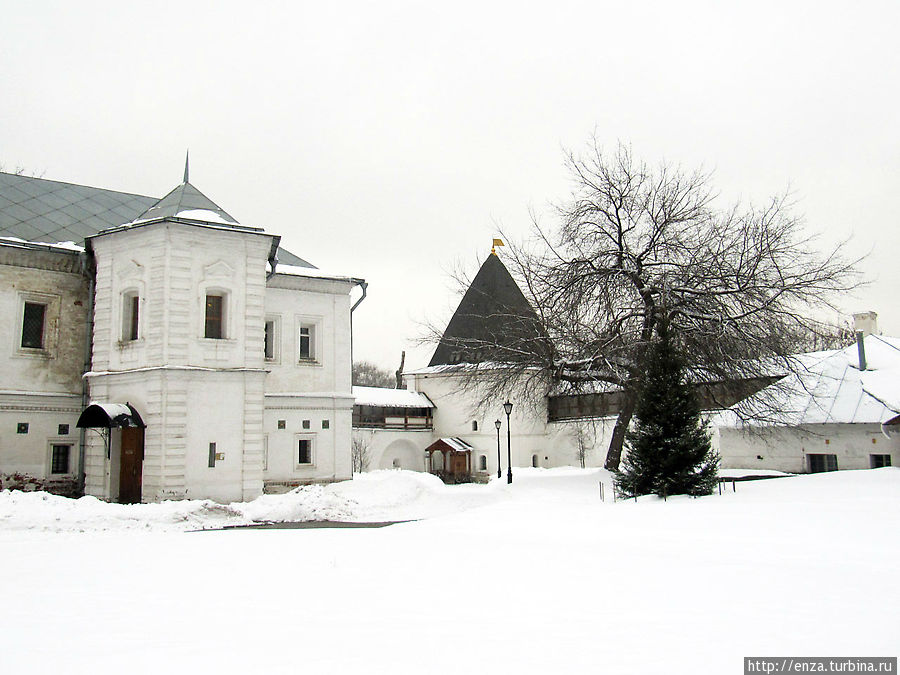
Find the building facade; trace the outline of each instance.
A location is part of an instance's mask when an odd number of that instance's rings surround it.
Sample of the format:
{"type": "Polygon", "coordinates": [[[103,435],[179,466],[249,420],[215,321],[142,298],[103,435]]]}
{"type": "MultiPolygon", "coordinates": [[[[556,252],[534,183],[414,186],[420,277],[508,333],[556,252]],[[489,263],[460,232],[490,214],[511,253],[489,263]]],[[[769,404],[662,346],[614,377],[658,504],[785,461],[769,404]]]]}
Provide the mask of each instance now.
{"type": "Polygon", "coordinates": [[[324,273],[279,247],[279,237],[239,223],[189,183],[186,170],[184,182],[162,199],[149,202],[137,196],[8,175],[0,183],[0,244],[0,301],[15,320],[3,328],[6,362],[0,377],[0,474],[30,476],[46,482],[83,481],[83,492],[114,501],[157,501],[165,499],[210,498],[225,502],[255,498],[266,489],[349,478],[352,399],[350,379],[350,294],[363,280],[324,273]],[[60,230],[33,234],[71,216],[81,219],[69,231],[84,232],[84,245],[31,243],[17,234],[52,240],[60,230]],[[90,213],[113,203],[118,212],[141,208],[113,227],[90,213]],[[20,216],[39,211],[36,200],[57,205],[44,219],[20,216]]]}

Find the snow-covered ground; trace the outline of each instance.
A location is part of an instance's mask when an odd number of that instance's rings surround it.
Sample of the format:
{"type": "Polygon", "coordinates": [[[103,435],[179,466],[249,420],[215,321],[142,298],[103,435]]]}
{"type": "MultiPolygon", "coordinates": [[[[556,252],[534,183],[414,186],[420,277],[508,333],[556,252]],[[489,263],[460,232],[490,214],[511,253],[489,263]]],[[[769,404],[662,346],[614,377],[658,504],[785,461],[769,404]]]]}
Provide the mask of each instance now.
{"type": "Polygon", "coordinates": [[[896,579],[900,539],[900,468],[738,482],[736,491],[704,498],[643,499],[616,503],[599,501],[603,471],[572,469],[518,469],[514,483],[446,487],[431,476],[400,471],[374,472],[349,482],[224,506],[205,501],[123,506],[90,499],[64,500],[41,494],[0,493],[0,665],[4,672],[106,672],[531,673],[651,673],[742,672],[742,656],[805,655],[896,655],[900,646],[900,591],[896,579]],[[312,519],[372,521],[419,519],[380,529],[255,529],[187,531],[249,522],[312,519]]]}

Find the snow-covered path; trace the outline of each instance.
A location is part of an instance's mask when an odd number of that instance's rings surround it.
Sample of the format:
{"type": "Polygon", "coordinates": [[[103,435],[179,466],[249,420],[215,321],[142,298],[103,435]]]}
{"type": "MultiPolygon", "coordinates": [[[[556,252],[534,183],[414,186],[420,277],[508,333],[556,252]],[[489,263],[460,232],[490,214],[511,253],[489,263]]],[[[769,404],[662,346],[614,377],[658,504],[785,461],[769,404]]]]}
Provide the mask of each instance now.
{"type": "MultiPolygon", "coordinates": [[[[895,579],[900,543],[900,468],[845,472],[739,484],[737,492],[707,498],[601,503],[596,472],[578,470],[520,471],[514,484],[448,488],[404,472],[383,472],[324,491],[316,500],[332,500],[358,520],[424,519],[381,529],[177,531],[171,522],[133,527],[142,517],[135,514],[127,526],[68,531],[64,514],[52,532],[11,522],[8,492],[0,503],[0,548],[3,552],[0,627],[0,654],[5,672],[331,672],[420,673],[619,672],[650,673],[741,672],[743,656],[802,655],[897,655],[900,596],[895,579]]],[[[276,512],[278,499],[295,509],[298,498],[288,495],[252,508],[276,512]]]]}

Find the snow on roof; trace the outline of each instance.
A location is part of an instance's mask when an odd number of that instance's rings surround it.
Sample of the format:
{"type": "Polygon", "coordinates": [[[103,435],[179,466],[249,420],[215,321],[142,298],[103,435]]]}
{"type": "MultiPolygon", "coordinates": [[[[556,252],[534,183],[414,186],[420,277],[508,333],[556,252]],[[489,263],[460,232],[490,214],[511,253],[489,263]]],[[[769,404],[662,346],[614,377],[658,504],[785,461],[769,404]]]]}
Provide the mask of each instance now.
{"type": "MultiPolygon", "coordinates": [[[[870,334],[864,340],[867,367],[865,371],[859,371],[858,349],[856,343],[840,350],[805,354],[798,358],[805,369],[777,385],[786,392],[780,395],[781,423],[790,425],[852,423],[881,423],[897,415],[900,410],[900,340],[870,334]]],[[[737,420],[727,412],[720,416],[721,423],[728,425],[736,424],[737,420]]]]}
{"type": "MultiPolygon", "coordinates": [[[[404,371],[402,375],[420,375],[441,374],[465,372],[499,370],[512,368],[521,370],[523,367],[517,364],[510,364],[493,361],[487,361],[475,364],[469,363],[446,364],[442,364],[404,371]]],[[[536,368],[528,367],[523,370],[536,370],[536,368]]]]}
{"type": "Polygon", "coordinates": [[[27,248],[54,249],[63,250],[69,252],[84,252],[84,248],[71,241],[53,243],[30,241],[16,237],[0,237],[0,244],[4,245],[13,246],[20,245],[27,248]]]}
{"type": "Polygon", "coordinates": [[[454,451],[462,452],[474,450],[474,447],[459,437],[443,437],[438,440],[451,447],[454,451]]]}
{"type": "Polygon", "coordinates": [[[352,389],[356,404],[378,407],[434,408],[435,406],[425,394],[404,389],[393,389],[373,387],[355,386],[352,389]]]}
{"type": "MultiPolygon", "coordinates": [[[[276,266],[276,275],[296,276],[303,277],[343,281],[354,283],[362,280],[353,277],[327,272],[317,268],[283,264],[279,263],[276,266]]],[[[267,271],[271,271],[271,267],[267,263],[267,271]]]]}
{"type": "Polygon", "coordinates": [[[234,225],[235,223],[224,218],[218,213],[214,211],[203,209],[187,209],[176,212],[176,217],[191,219],[227,225],[234,225]]]}
{"type": "Polygon", "coordinates": [[[112,403],[93,401],[89,404],[95,406],[96,406],[104,410],[110,418],[114,418],[119,415],[131,416],[131,411],[126,404],[112,403]]]}

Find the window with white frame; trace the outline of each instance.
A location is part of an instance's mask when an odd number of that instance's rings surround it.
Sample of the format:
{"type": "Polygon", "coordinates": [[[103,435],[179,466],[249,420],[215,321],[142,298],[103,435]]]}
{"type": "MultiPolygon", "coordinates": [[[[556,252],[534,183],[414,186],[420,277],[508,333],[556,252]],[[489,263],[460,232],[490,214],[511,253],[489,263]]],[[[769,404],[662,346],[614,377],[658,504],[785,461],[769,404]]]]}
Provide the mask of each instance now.
{"type": "Polygon", "coordinates": [[[316,346],[316,328],[315,324],[307,322],[301,322],[299,326],[298,335],[298,359],[301,361],[313,361],[317,359],[316,346]]]}
{"type": "Polygon", "coordinates": [[[314,438],[311,436],[301,436],[296,438],[295,445],[295,461],[297,467],[306,467],[314,464],[314,438]]]}
{"type": "Polygon", "coordinates": [[[122,312],[122,342],[136,341],[139,337],[140,315],[140,299],[137,291],[127,291],[123,293],[122,312]]]}

